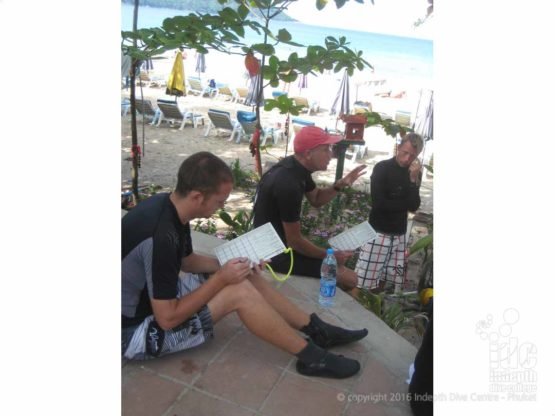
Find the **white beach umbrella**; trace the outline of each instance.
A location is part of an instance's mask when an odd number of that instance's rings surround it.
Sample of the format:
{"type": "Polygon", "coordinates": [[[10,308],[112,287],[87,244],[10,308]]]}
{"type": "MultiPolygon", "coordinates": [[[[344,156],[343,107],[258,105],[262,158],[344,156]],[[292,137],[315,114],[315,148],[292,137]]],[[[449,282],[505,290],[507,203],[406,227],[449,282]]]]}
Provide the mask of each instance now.
{"type": "Polygon", "coordinates": [[[261,75],[260,73],[251,77],[250,78],[250,83],[248,88],[248,92],[244,104],[248,106],[254,106],[258,104],[262,106],[264,103],[264,97],[263,90],[260,90],[260,86],[262,82],[261,75]]]}
{"type": "Polygon", "coordinates": [[[298,78],[298,80],[299,96],[302,92],[302,89],[304,89],[308,88],[308,74],[300,74],[298,78]]]}
{"type": "Polygon", "coordinates": [[[426,142],[433,139],[433,110],[434,105],[433,94],[433,90],[421,90],[419,102],[417,107],[415,120],[412,126],[413,130],[417,133],[420,134],[424,142],[424,148],[422,152],[421,160],[424,161],[425,156],[426,142]]]}
{"type": "Polygon", "coordinates": [[[198,74],[199,80],[201,77],[200,73],[205,73],[206,71],[206,64],[205,55],[206,54],[198,52],[196,58],[196,63],[195,70],[198,74]]]}
{"type": "Polygon", "coordinates": [[[338,114],[338,117],[344,114],[349,114],[350,110],[350,97],[349,76],[346,69],[344,75],[342,79],[336,96],[331,107],[330,111],[330,115],[338,114]]]}
{"type": "Polygon", "coordinates": [[[429,140],[433,140],[433,91],[430,90],[426,91],[422,90],[416,112],[415,120],[412,127],[416,133],[420,134],[425,141],[429,140]]]}

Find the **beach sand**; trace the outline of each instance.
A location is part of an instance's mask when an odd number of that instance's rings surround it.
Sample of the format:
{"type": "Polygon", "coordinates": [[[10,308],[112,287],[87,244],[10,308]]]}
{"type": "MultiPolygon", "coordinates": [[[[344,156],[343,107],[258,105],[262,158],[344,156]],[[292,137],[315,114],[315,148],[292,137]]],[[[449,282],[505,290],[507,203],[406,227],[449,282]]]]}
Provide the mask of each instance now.
{"type": "MultiPolygon", "coordinates": [[[[210,151],[229,163],[239,158],[241,169],[254,170],[254,159],[251,155],[246,140],[239,143],[227,141],[229,134],[225,135],[212,130],[208,136],[204,136],[204,126],[200,125],[195,128],[188,122],[182,130],[163,122],[160,127],[149,125],[150,120],[145,122],[143,135],[142,114],[137,116],[138,143],[143,151],[138,181],[142,187],[152,184],[172,189],[176,183],[176,173],[179,166],[186,157],[200,150],[210,151]]],[[[311,76],[308,81],[310,87],[302,90],[301,95],[320,102],[320,111],[315,115],[303,114],[297,117],[315,122],[317,126],[342,129],[342,122],[329,115],[329,110],[339,87],[340,74],[317,77],[311,76]]],[[[368,151],[365,157],[353,163],[350,158],[346,159],[344,174],[359,163],[365,163],[368,167],[368,174],[358,180],[354,187],[369,191],[369,177],[373,165],[379,161],[391,157],[394,146],[394,139],[386,135],[380,127],[365,128],[364,137],[368,151]]],[[[358,92],[359,100],[369,101],[374,111],[385,113],[393,117],[397,111],[415,112],[419,91],[413,81],[401,87],[406,93],[403,98],[380,97],[373,95],[373,86],[361,86],[358,92]]],[[[231,87],[244,86],[242,59],[212,52],[206,56],[207,70],[202,79],[217,75],[220,81],[228,83],[231,87]]],[[[210,123],[206,115],[209,108],[229,111],[233,120],[238,110],[255,111],[251,107],[220,98],[208,98],[190,94],[176,99],[180,108],[193,110],[204,115],[204,123],[210,123]]],[[[121,166],[122,190],[131,185],[131,118],[129,114],[121,118],[121,138],[122,160],[121,166]]],[[[142,87],[136,86],[136,97],[149,99],[156,109],[156,99],[176,100],[174,96],[165,95],[166,86],[158,87],[145,80],[142,87]]],[[[274,163],[280,158],[291,154],[291,142],[288,148],[283,140],[262,153],[262,164],[274,163]]],[[[149,73],[151,78],[166,79],[173,64],[173,57],[167,53],[168,59],[154,60],[154,70],[149,73]]],[[[268,112],[261,110],[262,126],[266,128],[285,124],[286,115],[279,114],[278,109],[268,112]]],[[[317,182],[332,183],[335,179],[337,159],[332,159],[326,172],[318,172],[313,175],[317,182]]],[[[189,51],[185,64],[185,78],[194,74],[195,52],[189,51]]],[[[290,86],[290,96],[297,95],[298,87],[294,82],[290,86]]],[[[121,89],[121,98],[129,98],[129,90],[121,89]]],[[[265,96],[270,97],[273,89],[269,87],[265,89],[265,96]]],[[[360,74],[354,79],[360,81],[360,74]]]]}
{"type": "MultiPolygon", "coordinates": [[[[195,128],[189,123],[180,131],[177,125],[171,126],[163,122],[159,128],[142,122],[142,115],[138,115],[138,143],[144,152],[139,171],[139,187],[158,185],[169,191],[175,187],[177,170],[185,158],[198,151],[209,151],[217,155],[229,164],[238,159],[243,170],[254,171],[254,159],[250,153],[246,140],[239,143],[227,141],[231,133],[219,134],[214,130],[204,137],[204,126],[200,125],[195,128]]],[[[365,128],[364,137],[368,150],[364,157],[353,162],[350,157],[345,159],[344,175],[361,163],[368,165],[367,173],[356,181],[352,188],[369,192],[370,175],[375,164],[380,161],[392,157],[395,140],[385,134],[381,127],[365,128]]],[[[330,116],[328,111],[338,88],[340,79],[322,78],[319,83],[308,80],[312,87],[302,91],[301,95],[311,99],[320,97],[320,110],[317,115],[301,114],[300,118],[313,121],[320,127],[336,128],[336,123],[341,131],[342,125],[335,116],[330,116]]],[[[414,99],[418,93],[417,89],[410,90],[407,85],[405,96],[401,99],[374,96],[372,87],[359,88],[359,99],[371,102],[374,111],[382,112],[394,117],[396,111],[414,111],[414,99]]],[[[205,114],[209,108],[229,111],[233,120],[238,110],[252,111],[254,108],[222,99],[188,95],[177,99],[180,106],[205,115],[205,124],[210,122],[205,114]]],[[[131,116],[127,115],[121,118],[121,161],[122,190],[131,188],[131,116]]],[[[240,209],[250,210],[253,206],[250,198],[241,190],[234,190],[226,203],[226,209],[232,216],[240,209]]],[[[422,201],[419,212],[432,213],[433,203],[433,177],[424,173],[420,193],[422,201]]],[[[280,158],[293,153],[283,140],[261,154],[263,166],[275,162],[280,158]]],[[[157,99],[176,99],[165,94],[165,87],[150,87],[147,81],[142,88],[142,97],[150,100],[155,108],[157,99]]],[[[331,159],[327,171],[314,173],[313,177],[317,184],[331,184],[335,180],[337,160],[331,159]]],[[[268,112],[261,110],[262,125],[266,128],[284,124],[286,117],[275,110],[268,112]]],[[[414,241],[427,234],[426,225],[414,221],[411,234],[414,241]]],[[[417,279],[418,259],[412,258],[407,281],[415,287],[417,279]]],[[[420,338],[412,327],[399,332],[409,341],[418,347],[420,338]]],[[[228,227],[218,218],[212,217],[218,230],[224,230],[228,227]]],[[[291,84],[289,96],[295,95],[299,88],[291,84]]],[[[229,81],[230,87],[244,86],[239,78],[235,84],[229,81]]],[[[129,97],[129,92],[123,89],[121,93],[122,98],[129,97]]],[[[136,97],[141,98],[141,88],[137,87],[136,97]]],[[[264,94],[271,97],[271,88],[264,94]]],[[[227,60],[223,59],[221,65],[225,67],[227,60]]],[[[155,68],[162,66],[155,62],[155,68]]]]}
{"type": "MultiPolygon", "coordinates": [[[[207,137],[203,136],[206,128],[201,124],[195,128],[188,122],[181,131],[178,125],[170,125],[164,122],[158,127],[149,125],[150,119],[145,119],[143,136],[143,116],[138,114],[137,119],[138,143],[143,151],[139,173],[140,183],[145,184],[154,184],[166,187],[174,187],[176,180],[176,172],[183,159],[198,151],[209,151],[217,155],[229,164],[239,158],[241,168],[254,171],[254,159],[250,153],[248,141],[244,140],[239,143],[227,141],[231,133],[213,129],[207,137]]],[[[347,157],[345,164],[345,173],[359,162],[373,164],[392,155],[394,139],[384,134],[381,128],[373,127],[365,130],[365,138],[369,143],[369,151],[366,157],[354,163],[347,157]]],[[[250,111],[251,107],[222,100],[196,96],[178,97],[178,102],[181,108],[189,108],[203,115],[211,108],[229,111],[234,119],[238,110],[250,111]]],[[[131,116],[122,116],[121,131],[122,161],[121,170],[123,186],[131,182],[131,116]]],[[[266,144],[273,144],[261,156],[263,164],[276,162],[279,158],[292,154],[291,145],[287,148],[285,141],[281,140],[274,146],[270,137],[266,144]]],[[[276,112],[264,112],[262,118],[264,127],[277,126],[278,123],[285,124],[286,116],[276,112]]],[[[315,121],[318,126],[334,128],[336,124],[336,118],[323,115],[312,116],[302,115],[303,119],[315,121]]],[[[332,159],[328,167],[328,171],[316,173],[314,177],[323,182],[334,182],[337,159],[332,159]]],[[[143,96],[156,104],[156,98],[173,99],[162,92],[166,89],[143,88],[143,96]]],[[[204,116],[204,124],[209,123],[208,117],[204,116]]],[[[367,181],[358,183],[362,188],[367,181]]]]}

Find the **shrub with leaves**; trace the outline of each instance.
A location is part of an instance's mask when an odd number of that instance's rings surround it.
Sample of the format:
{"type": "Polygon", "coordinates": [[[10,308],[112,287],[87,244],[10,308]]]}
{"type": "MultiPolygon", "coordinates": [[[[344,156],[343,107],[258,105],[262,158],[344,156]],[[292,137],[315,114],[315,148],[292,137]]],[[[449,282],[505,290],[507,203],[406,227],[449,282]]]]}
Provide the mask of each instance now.
{"type": "Polygon", "coordinates": [[[232,172],[234,184],[235,187],[240,188],[247,190],[255,189],[257,182],[257,177],[255,173],[250,170],[246,170],[241,167],[239,159],[235,159],[235,161],[230,164],[230,167],[232,172]]]}
{"type": "Polygon", "coordinates": [[[232,231],[226,234],[226,239],[230,240],[235,238],[241,235],[246,233],[252,229],[253,221],[253,211],[239,210],[237,214],[231,217],[229,213],[222,209],[217,213],[222,221],[232,228],[232,231]]]}

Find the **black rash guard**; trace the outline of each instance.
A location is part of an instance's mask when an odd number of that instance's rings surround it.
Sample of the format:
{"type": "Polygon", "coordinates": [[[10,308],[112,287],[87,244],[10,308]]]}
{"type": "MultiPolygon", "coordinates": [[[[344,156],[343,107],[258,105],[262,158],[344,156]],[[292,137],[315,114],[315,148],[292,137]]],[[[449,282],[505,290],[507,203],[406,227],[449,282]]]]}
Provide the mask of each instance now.
{"type": "MultiPolygon", "coordinates": [[[[311,172],[298,162],[293,155],[285,158],[264,174],[258,186],[254,207],[254,219],[253,223],[255,228],[271,222],[284,244],[288,247],[282,222],[295,222],[300,221],[302,202],[304,194],[315,189],[316,185],[311,176],[311,172]]],[[[287,254],[280,254],[272,259],[272,263],[290,262],[287,254]]]]}
{"type": "Polygon", "coordinates": [[[372,207],[369,217],[369,222],[375,230],[381,233],[392,235],[401,235],[406,233],[407,227],[407,217],[408,211],[415,212],[419,207],[421,202],[419,194],[419,189],[415,184],[411,182],[408,168],[401,168],[393,156],[393,158],[377,163],[372,171],[371,180],[371,193],[372,207]]]}
{"type": "Polygon", "coordinates": [[[177,287],[182,258],[192,253],[192,244],[189,224],[182,224],[176,210],[167,193],[159,193],[140,203],[122,218],[122,327],[132,326],[140,323],[148,316],[153,314],[149,298],[158,299],[175,299],[177,295],[177,287]]]}

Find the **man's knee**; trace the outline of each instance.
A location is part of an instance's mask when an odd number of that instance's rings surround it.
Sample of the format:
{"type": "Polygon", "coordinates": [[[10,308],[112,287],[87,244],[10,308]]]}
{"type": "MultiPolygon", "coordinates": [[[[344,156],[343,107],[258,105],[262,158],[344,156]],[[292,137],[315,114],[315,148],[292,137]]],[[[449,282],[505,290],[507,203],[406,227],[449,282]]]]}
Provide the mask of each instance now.
{"type": "Polygon", "coordinates": [[[240,283],[233,285],[226,286],[224,295],[233,303],[235,309],[253,302],[259,302],[262,298],[262,296],[255,287],[249,280],[245,280],[240,283]]]}
{"type": "Polygon", "coordinates": [[[239,311],[241,309],[257,303],[263,300],[262,296],[249,280],[244,280],[243,282],[229,285],[222,289],[212,300],[208,302],[208,306],[213,316],[214,321],[217,322],[223,317],[230,313],[239,311]]]}

